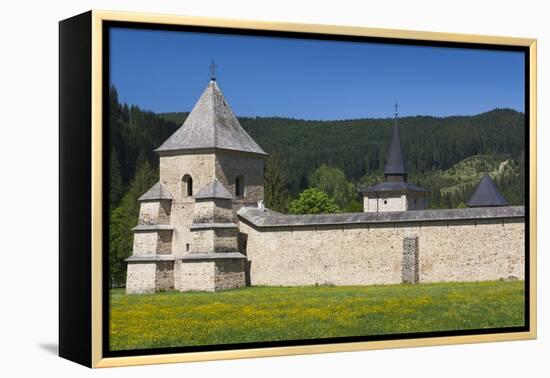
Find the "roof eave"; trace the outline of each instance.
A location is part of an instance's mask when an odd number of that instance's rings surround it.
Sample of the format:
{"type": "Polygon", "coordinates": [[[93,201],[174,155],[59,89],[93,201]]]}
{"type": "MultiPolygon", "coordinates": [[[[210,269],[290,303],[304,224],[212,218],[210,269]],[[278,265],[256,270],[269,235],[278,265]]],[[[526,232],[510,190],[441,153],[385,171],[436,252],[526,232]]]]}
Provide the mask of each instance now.
{"type": "Polygon", "coordinates": [[[252,208],[243,207],[237,214],[241,220],[255,227],[281,228],[292,227],[330,226],[369,224],[450,221],[456,221],[478,219],[525,218],[525,206],[495,206],[490,209],[473,208],[459,209],[415,210],[392,212],[368,213],[351,213],[304,215],[270,215],[269,213],[252,208]]]}
{"type": "Polygon", "coordinates": [[[404,193],[408,192],[423,193],[427,194],[431,192],[430,191],[426,189],[418,187],[419,188],[414,188],[392,189],[384,189],[376,188],[376,186],[382,185],[380,184],[376,184],[376,185],[369,187],[365,189],[359,190],[359,192],[364,194],[389,193],[404,193]]]}
{"type": "Polygon", "coordinates": [[[231,149],[216,147],[201,147],[199,148],[184,148],[164,149],[158,148],[153,151],[162,156],[171,156],[181,154],[206,153],[214,153],[217,151],[235,153],[249,155],[255,155],[259,157],[266,158],[270,155],[262,150],[261,152],[231,149]]]}

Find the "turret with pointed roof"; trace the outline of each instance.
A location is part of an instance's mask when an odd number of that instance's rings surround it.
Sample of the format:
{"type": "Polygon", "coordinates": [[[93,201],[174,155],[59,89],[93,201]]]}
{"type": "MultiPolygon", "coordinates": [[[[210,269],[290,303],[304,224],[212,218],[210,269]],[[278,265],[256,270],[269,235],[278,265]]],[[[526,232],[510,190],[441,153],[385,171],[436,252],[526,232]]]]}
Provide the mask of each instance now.
{"type": "Polygon", "coordinates": [[[395,211],[416,210],[425,209],[427,206],[427,190],[407,182],[407,174],[406,163],[401,142],[400,129],[398,121],[397,104],[396,105],[395,118],[392,137],[386,157],[384,169],[384,182],[374,185],[362,190],[364,198],[364,212],[395,211]]]}
{"type": "Polygon", "coordinates": [[[467,205],[470,207],[485,207],[508,206],[509,204],[507,200],[500,194],[489,174],[485,173],[483,176],[476,190],[470,199],[468,200],[467,205]]]}
{"type": "Polygon", "coordinates": [[[394,125],[392,138],[389,149],[387,153],[386,160],[384,168],[384,174],[386,179],[391,178],[399,178],[406,182],[407,174],[406,165],[402,148],[401,141],[399,125],[396,116],[394,125]]]}

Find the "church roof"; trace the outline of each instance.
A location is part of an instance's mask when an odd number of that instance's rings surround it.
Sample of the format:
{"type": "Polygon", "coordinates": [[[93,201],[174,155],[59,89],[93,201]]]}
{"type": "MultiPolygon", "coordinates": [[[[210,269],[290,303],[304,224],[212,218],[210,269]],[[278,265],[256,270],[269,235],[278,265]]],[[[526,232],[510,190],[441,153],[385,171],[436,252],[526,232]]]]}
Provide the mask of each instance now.
{"type": "Polygon", "coordinates": [[[501,206],[505,206],[509,205],[508,201],[500,194],[491,178],[488,174],[484,174],[482,179],[476,190],[472,196],[466,204],[470,207],[478,207],[501,206]]]}
{"type": "Polygon", "coordinates": [[[161,153],[167,151],[171,151],[216,148],[253,153],[263,155],[267,155],[263,150],[249,135],[242,127],[226,101],[214,79],[208,85],[181,127],[164,142],[156,151],[161,153]]]}
{"type": "Polygon", "coordinates": [[[214,180],[199,190],[195,196],[194,195],[195,199],[208,199],[212,198],[219,199],[232,199],[233,197],[229,191],[227,190],[225,186],[216,179],[214,180]]]}
{"type": "Polygon", "coordinates": [[[392,140],[386,157],[386,161],[384,169],[384,174],[386,175],[390,174],[397,175],[404,175],[407,173],[406,168],[400,137],[400,129],[396,119],[393,130],[392,140]]]}
{"type": "Polygon", "coordinates": [[[167,189],[159,182],[158,182],[152,186],[147,192],[140,197],[139,197],[138,201],[155,200],[172,200],[173,198],[167,189]]]}
{"type": "Polygon", "coordinates": [[[429,191],[416,185],[404,182],[383,182],[378,184],[373,185],[365,189],[361,190],[362,193],[390,192],[400,192],[404,191],[423,192],[429,192],[429,191]]]}

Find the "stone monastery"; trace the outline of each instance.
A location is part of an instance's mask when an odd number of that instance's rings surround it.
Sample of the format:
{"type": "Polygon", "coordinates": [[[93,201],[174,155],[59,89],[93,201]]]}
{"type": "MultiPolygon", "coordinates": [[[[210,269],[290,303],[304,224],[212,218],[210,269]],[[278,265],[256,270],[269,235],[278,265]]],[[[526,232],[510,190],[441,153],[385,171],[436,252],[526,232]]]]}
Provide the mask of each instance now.
{"type": "Polygon", "coordinates": [[[524,279],[525,210],[523,206],[510,206],[498,192],[490,177],[485,175],[465,209],[427,210],[427,190],[407,182],[407,173],[396,114],[394,129],[384,171],[385,181],[363,190],[364,212],[312,215],[285,215],[263,207],[264,161],[267,155],[240,125],[213,78],[181,127],[156,150],[160,157],[160,181],[139,198],[140,208],[138,225],[134,228],[133,254],[127,259],[127,293],[148,293],[168,289],[184,291],[215,291],[253,285],[357,285],[512,279],[524,279]]]}

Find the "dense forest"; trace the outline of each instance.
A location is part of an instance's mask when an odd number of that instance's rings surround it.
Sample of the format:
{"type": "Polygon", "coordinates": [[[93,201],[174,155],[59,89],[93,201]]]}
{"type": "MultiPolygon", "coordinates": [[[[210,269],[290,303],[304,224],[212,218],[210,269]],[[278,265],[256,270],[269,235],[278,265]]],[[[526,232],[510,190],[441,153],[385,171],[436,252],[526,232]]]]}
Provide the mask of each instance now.
{"type": "MultiPolygon", "coordinates": [[[[265,182],[266,206],[284,212],[294,212],[304,208],[298,200],[307,201],[307,195],[313,193],[313,198],[321,198],[326,193],[331,211],[362,211],[358,189],[381,181],[385,155],[391,136],[393,119],[362,119],[327,121],[315,121],[276,117],[238,117],[241,125],[269,155],[266,165],[265,182]],[[318,191],[305,191],[314,188],[318,191]]],[[[420,116],[400,118],[401,136],[409,173],[409,181],[430,190],[430,208],[451,208],[464,206],[484,172],[489,172],[494,179],[498,188],[511,204],[524,204],[525,162],[525,118],[523,113],[508,109],[496,109],[479,115],[442,117],[420,116]]],[[[158,114],[119,102],[116,89],[110,88],[109,137],[110,180],[109,203],[110,215],[111,273],[115,281],[123,280],[125,267],[122,260],[132,252],[132,235],[130,230],[137,222],[138,209],[137,198],[158,180],[158,157],[154,151],[180,126],[189,113],[168,113],[158,114]]]]}

